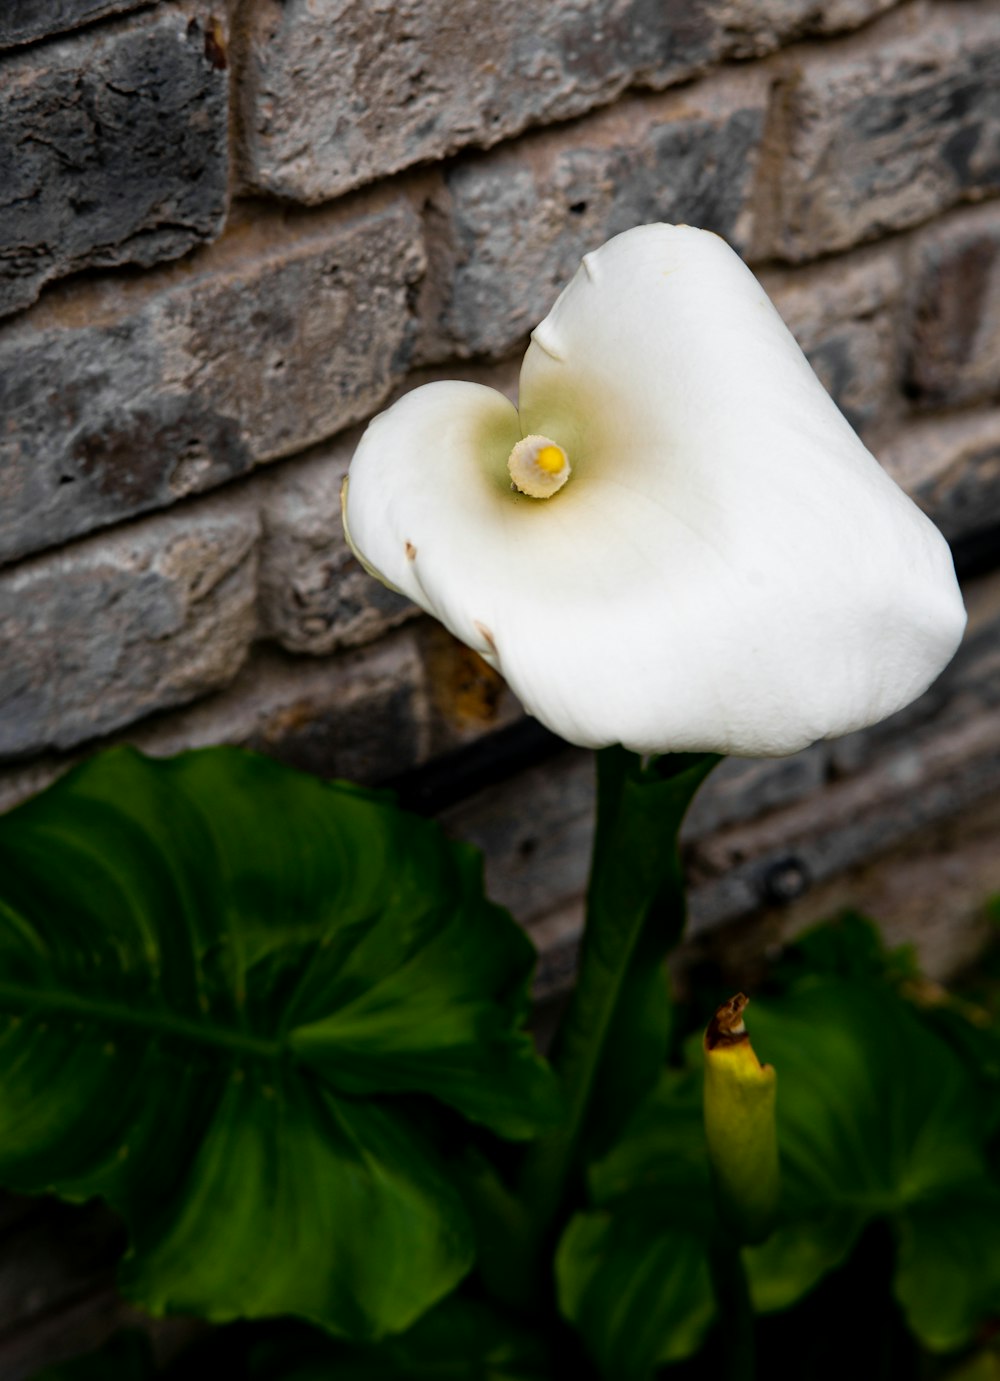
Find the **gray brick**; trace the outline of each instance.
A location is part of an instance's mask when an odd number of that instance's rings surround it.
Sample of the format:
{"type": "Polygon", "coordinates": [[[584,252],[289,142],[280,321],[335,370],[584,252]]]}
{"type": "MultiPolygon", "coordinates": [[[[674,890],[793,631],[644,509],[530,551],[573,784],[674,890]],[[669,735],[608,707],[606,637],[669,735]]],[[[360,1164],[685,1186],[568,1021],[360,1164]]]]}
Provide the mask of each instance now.
{"type": "Polygon", "coordinates": [[[251,186],[301,200],[317,201],[422,160],[439,158],[467,144],[490,145],[537,122],[576,115],[613,98],[640,74],[657,74],[661,80],[688,75],[718,56],[721,33],[705,0],[597,0],[583,8],[566,0],[501,0],[460,7],[443,0],[404,0],[390,6],[371,6],[363,0],[258,0],[254,10],[244,105],[244,174],[251,186]]]}
{"type": "Polygon", "coordinates": [[[242,95],[242,172],[248,186],[313,203],[414,164],[446,156],[466,146],[489,147],[536,124],[567,119],[614,100],[629,85],[660,89],[703,71],[724,57],[759,55],[798,35],[854,27],[887,8],[894,0],[838,0],[827,6],[811,0],[587,0],[482,0],[457,6],[447,0],[398,0],[390,5],[371,5],[362,0],[256,0],[251,12],[242,95]]]}
{"type": "Polygon", "coordinates": [[[257,514],[212,501],[194,510],[137,523],[107,538],[93,538],[55,557],[36,559],[0,577],[0,756],[24,755],[50,747],[62,749],[109,732],[155,710],[185,702],[228,683],[238,673],[255,632],[257,514]]]}
{"type": "Polygon", "coordinates": [[[12,54],[0,61],[0,315],[31,304],[47,281],[86,267],[130,264],[147,265],[179,257],[220,232],[226,209],[228,101],[219,21],[204,21],[183,5],[163,5],[148,15],[12,54]]]}
{"type": "Polygon", "coordinates": [[[151,0],[10,0],[0,13],[0,49],[22,44],[77,28],[106,16],[140,8],[151,0]]]}
{"type": "Polygon", "coordinates": [[[229,743],[253,749],[320,776],[374,783],[410,768],[427,756],[427,702],[424,664],[412,629],[401,629],[372,644],[328,659],[294,658],[267,647],[256,648],[238,679],[227,690],[179,712],[133,728],[128,739],[154,755],[174,754],[188,748],[229,743]]]}
{"type": "Polygon", "coordinates": [[[326,656],[338,648],[368,641],[415,612],[414,606],[367,574],[350,552],[343,535],[340,511],[340,488],[361,432],[355,430],[306,460],[288,462],[262,477],[257,489],[264,527],[260,574],[261,632],[291,652],[326,656]]]}
{"type": "Polygon", "coordinates": [[[905,389],[919,406],[940,406],[1000,400],[1000,205],[988,205],[953,216],[917,235],[910,267],[913,317],[905,373],[905,389]]]}
{"type": "Polygon", "coordinates": [[[763,284],[822,381],[852,425],[863,434],[884,419],[896,404],[898,385],[897,331],[904,283],[903,267],[895,247],[878,248],[819,265],[791,271],[771,271],[761,275],[763,284]]]}
{"type": "Polygon", "coordinates": [[[678,95],[629,99],[579,125],[527,137],[508,149],[454,165],[447,176],[447,199],[440,209],[450,222],[451,250],[433,270],[443,280],[441,321],[431,327],[426,353],[502,354],[523,338],[550,307],[585,253],[620,231],[651,220],[688,221],[716,231],[738,246],[746,243],[750,230],[750,201],[767,100],[765,76],[747,72],[713,79],[678,95]]]}
{"type": "Polygon", "coordinates": [[[423,267],[419,223],[408,202],[380,198],[350,210],[287,218],[260,212],[252,225],[238,226],[191,265],[160,270],[138,281],[82,283],[56,290],[30,314],[0,329],[0,410],[6,425],[0,440],[0,563],[204,489],[249,470],[255,463],[295,452],[337,432],[377,408],[405,372],[413,327],[407,292],[423,267]]]}
{"type": "Polygon", "coordinates": [[[897,482],[902,485],[931,517],[948,539],[952,541],[1000,523],[1000,408],[972,413],[917,421],[907,425],[878,449],[879,460],[897,482]]]}
{"type": "Polygon", "coordinates": [[[890,16],[871,31],[823,49],[803,48],[788,68],[781,107],[783,120],[775,139],[771,210],[762,220],[754,252],[799,261],[923,221],[965,198],[978,198],[1000,188],[1000,12],[993,3],[955,1],[933,9],[918,3],[890,16]]]}

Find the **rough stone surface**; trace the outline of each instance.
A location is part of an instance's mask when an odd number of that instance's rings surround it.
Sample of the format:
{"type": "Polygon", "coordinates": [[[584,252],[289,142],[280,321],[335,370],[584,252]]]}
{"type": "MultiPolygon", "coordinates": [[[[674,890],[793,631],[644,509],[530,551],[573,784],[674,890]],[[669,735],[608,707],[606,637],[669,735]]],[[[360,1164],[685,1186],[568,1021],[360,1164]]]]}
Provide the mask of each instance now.
{"type": "Polygon", "coordinates": [[[220,483],[263,461],[303,449],[370,413],[404,374],[413,330],[407,290],[423,268],[419,221],[407,202],[389,200],[360,209],[305,216],[300,222],[262,215],[252,227],[238,227],[192,265],[160,270],[139,282],[80,284],[58,290],[25,317],[0,330],[0,411],[6,423],[0,438],[0,563],[220,483]]]}
{"type": "Polygon", "coordinates": [[[763,284],[820,378],[851,424],[863,434],[884,418],[896,400],[898,366],[897,327],[904,280],[903,269],[895,248],[878,248],[816,266],[790,271],[772,271],[761,276],[763,284]]]}
{"type": "Polygon", "coordinates": [[[10,47],[71,30],[106,16],[140,8],[151,0],[9,0],[0,13],[0,48],[10,47]]]}
{"type": "Polygon", "coordinates": [[[1000,853],[995,845],[1000,831],[1000,798],[985,798],[951,820],[918,831],[893,850],[809,888],[799,900],[758,910],[750,922],[707,933],[673,957],[683,983],[685,970],[708,959],[738,979],[734,985],[751,985],[762,969],[762,956],[773,960],[783,947],[809,927],[849,909],[875,918],[887,946],[914,945],[922,971],[931,979],[946,982],[978,959],[996,932],[987,914],[986,899],[1000,892],[1000,853]]]}
{"type": "Polygon", "coordinates": [[[957,215],[921,233],[916,239],[910,270],[913,283],[912,317],[904,381],[907,394],[921,406],[943,406],[1000,400],[1000,205],[988,205],[957,215]]]}
{"type": "Polygon", "coordinates": [[[0,577],[0,756],[23,755],[50,747],[62,749],[109,732],[152,711],[185,702],[232,681],[244,660],[255,631],[257,516],[230,505],[209,502],[198,509],[135,524],[108,538],[95,538],[52,558],[40,558],[0,577]]]}
{"type": "Polygon", "coordinates": [[[713,79],[682,94],[629,99],[579,125],[531,136],[478,159],[458,162],[447,174],[447,193],[439,212],[450,228],[442,238],[447,247],[431,272],[442,281],[440,320],[430,324],[424,354],[500,354],[510,350],[543,316],[577,268],[582,255],[628,227],[654,220],[687,221],[718,232],[739,247],[750,236],[750,204],[757,153],[764,125],[768,86],[760,73],[739,73],[713,79]]]}
{"type": "Polygon", "coordinates": [[[759,55],[800,34],[854,27],[890,6],[894,0],[840,0],[828,6],[805,0],[592,0],[498,0],[459,7],[446,0],[402,0],[372,4],[365,0],[256,0],[241,41],[247,53],[242,105],[242,169],[248,186],[310,203],[332,197],[373,178],[474,145],[486,148],[535,124],[566,119],[613,100],[628,86],[666,87],[728,56],[759,55]]]}
{"type": "Polygon", "coordinates": [[[219,21],[196,16],[184,6],[163,5],[146,16],[12,54],[0,60],[0,314],[32,303],[47,281],[82,268],[126,264],[146,265],[180,256],[221,231],[226,208],[228,103],[224,32],[219,21]]]}
{"type": "Polygon", "coordinates": [[[821,48],[805,47],[788,63],[770,165],[773,178],[770,214],[760,220],[755,252],[797,261],[850,246],[888,231],[918,224],[963,199],[984,196],[1000,189],[1000,11],[993,3],[955,1],[932,10],[918,3],[890,16],[870,32],[821,48]]]}
{"type": "Polygon", "coordinates": [[[879,459],[894,479],[906,489],[951,541],[1000,524],[1000,408],[984,411],[912,422],[879,449],[879,459]]]}
{"type": "Polygon", "coordinates": [[[367,574],[348,548],[343,533],[340,508],[340,489],[360,433],[353,430],[338,442],[303,461],[289,462],[260,477],[257,486],[264,531],[260,571],[260,604],[261,632],[291,652],[325,656],[340,647],[366,642],[414,613],[414,605],[367,574]]]}
{"type": "Polygon", "coordinates": [[[597,0],[583,8],[566,0],[501,0],[469,10],[445,0],[413,0],[373,5],[363,0],[258,0],[251,25],[244,109],[244,173],[250,185],[293,198],[314,202],[425,159],[439,158],[471,143],[486,147],[537,122],[574,116],[613,98],[642,75],[664,81],[689,75],[719,56],[722,34],[706,0],[597,0]]]}
{"type": "Polygon", "coordinates": [[[813,0],[724,0],[716,13],[726,32],[725,50],[728,55],[744,58],[760,56],[773,50],[779,42],[814,34],[827,35],[854,29],[892,8],[898,0],[829,0],[824,4],[813,0]]]}
{"type": "Polygon", "coordinates": [[[427,755],[427,709],[424,665],[412,630],[402,629],[372,645],[327,660],[291,658],[269,648],[257,648],[238,679],[225,691],[184,711],[133,730],[128,738],[152,754],[171,754],[190,748],[225,742],[247,747],[319,776],[372,783],[389,778],[423,761],[427,755]]]}

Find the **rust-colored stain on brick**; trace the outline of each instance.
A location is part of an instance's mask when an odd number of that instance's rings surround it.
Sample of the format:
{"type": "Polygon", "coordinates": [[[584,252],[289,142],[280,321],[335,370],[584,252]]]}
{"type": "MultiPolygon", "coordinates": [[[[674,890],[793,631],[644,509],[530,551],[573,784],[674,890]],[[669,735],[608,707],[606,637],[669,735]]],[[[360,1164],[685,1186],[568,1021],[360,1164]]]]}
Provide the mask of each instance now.
{"type": "Polygon", "coordinates": [[[474,651],[466,647],[441,629],[440,634],[431,638],[428,653],[429,678],[436,709],[445,717],[464,725],[475,724],[490,725],[496,720],[504,687],[503,679],[474,651]]]}

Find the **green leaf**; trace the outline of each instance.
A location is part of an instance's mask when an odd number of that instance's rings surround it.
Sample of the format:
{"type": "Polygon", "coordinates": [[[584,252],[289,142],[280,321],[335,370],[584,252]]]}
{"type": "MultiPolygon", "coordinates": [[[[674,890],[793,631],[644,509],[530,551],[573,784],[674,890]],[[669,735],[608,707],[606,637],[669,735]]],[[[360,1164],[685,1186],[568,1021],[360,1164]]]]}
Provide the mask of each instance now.
{"type": "Polygon", "coordinates": [[[778,1072],[778,1118],[786,1210],[795,1217],[836,1204],[872,1215],[893,1213],[936,1198],[982,1172],[983,1123],[973,1087],[959,1058],[921,1024],[916,1015],[891,990],[873,985],[822,979],[802,985],[781,1000],[752,1003],[754,1047],[778,1072]]]}
{"type": "Polygon", "coordinates": [[[294,1312],[351,1337],[374,1337],[406,1327],[461,1279],[473,1260],[471,1227],[448,1172],[396,1092],[428,1094],[503,1134],[527,1136],[550,1110],[553,1082],[520,1028],[533,950],[506,914],[483,899],[476,856],[372,793],[324,784],[249,754],[221,748],[156,762],[122,748],[91,761],[0,822],[0,1181],[25,1192],[51,1191],[78,1200],[101,1194],[124,1214],[133,1240],[121,1283],[150,1311],[184,1310],[216,1320],[294,1312]]]}
{"type": "Polygon", "coordinates": [[[823,1277],[846,1261],[858,1241],[867,1216],[839,1206],[825,1212],[818,1212],[807,1218],[782,1224],[762,1245],[743,1249],[754,1312],[769,1313],[786,1309],[815,1287],[823,1277]]]}
{"type": "Polygon", "coordinates": [[[952,1351],[969,1342],[985,1319],[1000,1320],[1000,1188],[984,1179],[937,1205],[925,1207],[920,1213],[902,1215],[897,1223],[898,1261],[895,1284],[895,1294],[925,1345],[934,1351],[952,1351]]]}
{"type": "Polygon", "coordinates": [[[560,1309],[579,1332],[604,1376],[631,1381],[650,1376],[658,1365],[688,1357],[699,1349],[716,1312],[709,1265],[709,1240],[716,1223],[701,1113],[700,1081],[695,1075],[664,1073],[656,1090],[636,1112],[618,1144],[590,1169],[589,1186],[596,1211],[579,1214],[571,1221],[558,1249],[556,1264],[560,1309]]]}
{"type": "Polygon", "coordinates": [[[988,1127],[975,1086],[962,1061],[890,988],[822,979],[802,985],[779,1001],[753,1003],[755,1049],[778,1069],[778,1120],[785,1193],[783,1230],[764,1248],[746,1255],[754,1300],[760,1308],[787,1306],[846,1256],[863,1224],[878,1216],[891,1221],[900,1243],[894,1287],[912,1330],[930,1348],[954,1347],[969,1340],[978,1324],[1000,1296],[998,1192],[988,1179],[983,1144],[988,1127]]]}
{"type": "Polygon", "coordinates": [[[700,1235],[677,1227],[634,1200],[616,1210],[579,1214],[572,1219],[560,1244],[556,1262],[560,1308],[564,1316],[577,1328],[603,1376],[628,1381],[645,1381],[659,1365],[681,1360],[699,1351],[716,1311],[705,1241],[700,1235]]]}

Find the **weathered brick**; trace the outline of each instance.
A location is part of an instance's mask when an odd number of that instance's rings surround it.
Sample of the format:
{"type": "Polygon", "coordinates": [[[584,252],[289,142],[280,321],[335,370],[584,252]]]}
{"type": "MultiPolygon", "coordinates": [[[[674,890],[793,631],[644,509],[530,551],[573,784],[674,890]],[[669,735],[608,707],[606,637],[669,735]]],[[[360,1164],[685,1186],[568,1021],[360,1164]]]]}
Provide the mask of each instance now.
{"type": "Polygon", "coordinates": [[[226,208],[228,101],[222,22],[197,15],[185,5],[167,4],[149,14],[6,56],[0,66],[0,315],[32,303],[49,280],[86,267],[131,264],[147,265],[180,256],[221,231],[226,208]]]}
{"type": "Polygon", "coordinates": [[[913,310],[904,385],[909,396],[919,405],[936,406],[1000,400],[1000,206],[992,204],[961,213],[917,235],[910,266],[913,310]]]}
{"type": "Polygon", "coordinates": [[[512,349],[547,311],[578,266],[582,255],[618,232],[650,220],[689,221],[718,232],[738,246],[746,243],[750,229],[750,199],[768,95],[763,74],[747,72],[719,77],[679,94],[622,100],[613,109],[569,128],[536,134],[475,160],[460,160],[447,173],[447,197],[440,210],[450,224],[450,245],[432,271],[443,280],[441,319],[431,325],[424,353],[500,354],[512,349]]]}
{"type": "Polygon", "coordinates": [[[770,271],[762,275],[762,283],[805,352],[817,374],[853,426],[863,433],[883,418],[897,396],[897,327],[905,276],[895,248],[880,247],[799,270],[770,271]]]}
{"type": "Polygon", "coordinates": [[[685,76],[718,56],[719,30],[704,0],[671,0],[654,6],[646,0],[598,0],[584,8],[564,0],[501,0],[469,10],[445,0],[411,0],[373,6],[363,0],[258,0],[253,16],[244,95],[244,174],[251,186],[306,201],[322,200],[383,174],[475,144],[488,147],[540,120],[574,116],[613,98],[642,71],[685,76]]]}
{"type": "Polygon", "coordinates": [[[799,261],[918,223],[965,198],[974,199],[1000,189],[1000,12],[991,0],[954,0],[933,10],[918,2],[887,18],[869,32],[822,48],[805,47],[789,60],[770,167],[773,179],[769,215],[760,218],[755,253],[799,261]]]}
{"type": "Polygon", "coordinates": [[[203,490],[250,469],[255,463],[295,452],[368,415],[405,373],[413,328],[407,290],[423,268],[419,221],[407,201],[377,197],[346,210],[290,218],[260,211],[252,225],[238,226],[192,262],[134,279],[63,285],[24,317],[0,329],[0,413],[6,421],[0,440],[0,562],[203,490]]]}
{"type": "Polygon", "coordinates": [[[279,466],[276,472],[262,475],[257,486],[264,531],[260,570],[260,602],[261,632],[291,652],[325,656],[340,647],[368,641],[414,612],[414,605],[367,574],[351,553],[344,538],[340,512],[340,489],[360,433],[354,430],[318,454],[279,466]]]}
{"type": "Polygon", "coordinates": [[[107,538],[93,538],[57,556],[34,560],[0,577],[0,755],[23,755],[50,747],[62,749],[109,732],[152,711],[183,703],[230,682],[239,670],[255,632],[255,565],[258,524],[255,512],[241,512],[239,507],[212,501],[194,510],[134,524],[107,538]]]}
{"type": "Polygon", "coordinates": [[[587,0],[498,0],[459,7],[447,0],[409,0],[373,5],[361,0],[255,0],[243,44],[247,48],[242,93],[242,172],[248,186],[306,202],[321,201],[382,175],[474,145],[486,148],[535,124],[575,117],[616,98],[628,85],[662,89],[726,57],[768,53],[789,37],[854,27],[890,6],[894,0],[839,0],[824,6],[813,0],[587,0]]]}
{"type": "Polygon", "coordinates": [[[751,923],[704,933],[674,956],[672,968],[680,970],[681,982],[693,963],[720,962],[739,985],[752,984],[762,969],[762,959],[774,961],[783,947],[809,927],[850,909],[874,918],[888,946],[914,945],[923,973],[944,983],[977,960],[995,933],[987,915],[986,900],[1000,891],[1000,853],[995,846],[1000,828],[1000,796],[978,801],[949,820],[936,822],[906,838],[892,850],[812,886],[796,902],[756,910],[751,923]]]}
{"type": "Polygon", "coordinates": [[[18,45],[74,29],[106,16],[140,8],[150,0],[14,0],[0,11],[0,48],[18,45]]]}
{"type": "Polygon", "coordinates": [[[812,34],[827,35],[854,29],[892,8],[898,0],[826,0],[821,5],[814,0],[724,0],[718,13],[727,33],[726,52],[739,57],[759,56],[773,50],[779,42],[812,34]]]}
{"type": "Polygon", "coordinates": [[[929,515],[951,541],[1000,523],[1000,408],[976,413],[915,421],[907,425],[878,449],[879,459],[891,475],[929,515]]]}
{"type": "Polygon", "coordinates": [[[156,756],[223,742],[250,748],[320,776],[374,783],[409,769],[427,756],[427,702],[424,664],[411,629],[401,629],[370,645],[327,659],[293,658],[265,646],[256,649],[238,679],[227,690],[179,712],[131,729],[128,740],[156,756]]]}

